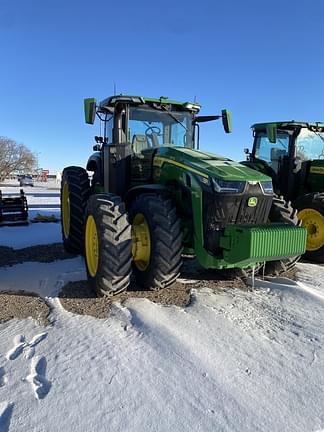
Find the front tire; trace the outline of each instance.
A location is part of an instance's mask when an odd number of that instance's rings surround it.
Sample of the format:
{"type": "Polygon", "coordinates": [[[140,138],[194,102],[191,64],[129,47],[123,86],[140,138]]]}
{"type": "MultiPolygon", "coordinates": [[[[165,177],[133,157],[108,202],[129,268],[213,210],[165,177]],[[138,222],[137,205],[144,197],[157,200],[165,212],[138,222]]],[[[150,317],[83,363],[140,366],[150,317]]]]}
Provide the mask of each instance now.
{"type": "Polygon", "coordinates": [[[131,267],[131,230],[124,204],[119,196],[103,193],[93,195],[89,198],[86,210],[85,227],[85,257],[88,281],[92,288],[100,295],[112,296],[126,290],[130,283],[131,267]]]}
{"type": "Polygon", "coordinates": [[[130,219],[132,226],[132,241],[133,271],[137,284],[147,289],[158,290],[172,285],[177,280],[182,262],[181,254],[182,252],[182,235],[179,218],[177,216],[175,207],[172,204],[171,200],[160,195],[152,194],[145,194],[140,196],[132,203],[130,211],[130,219]]]}
{"type": "MultiPolygon", "coordinates": [[[[288,202],[281,198],[274,196],[272,206],[270,211],[269,218],[270,223],[284,223],[297,226],[300,224],[297,215],[297,211],[292,207],[290,202],[288,202]]],[[[264,275],[270,275],[277,276],[293,268],[295,264],[299,259],[301,257],[298,256],[274,261],[269,261],[265,263],[264,275]]]]}
{"type": "Polygon", "coordinates": [[[90,187],[88,175],[84,168],[74,166],[70,166],[63,170],[61,185],[61,223],[63,244],[66,251],[71,253],[80,254],[83,252],[83,242],[84,220],[85,210],[90,191],[90,187]]]}
{"type": "Polygon", "coordinates": [[[296,202],[296,207],[298,211],[297,217],[302,221],[302,225],[307,229],[307,236],[306,253],[302,256],[307,260],[320,263],[324,262],[324,193],[313,193],[311,194],[307,194],[299,198],[296,202]]]}

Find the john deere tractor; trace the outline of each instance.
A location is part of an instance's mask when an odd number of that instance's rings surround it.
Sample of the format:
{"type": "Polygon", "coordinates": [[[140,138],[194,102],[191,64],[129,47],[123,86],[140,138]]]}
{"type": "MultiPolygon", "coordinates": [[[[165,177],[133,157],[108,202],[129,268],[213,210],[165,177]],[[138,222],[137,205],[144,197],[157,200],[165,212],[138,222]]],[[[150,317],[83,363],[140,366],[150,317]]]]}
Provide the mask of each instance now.
{"type": "Polygon", "coordinates": [[[253,124],[254,138],[253,148],[251,154],[247,149],[248,161],[244,163],[268,175],[272,178],[275,193],[281,195],[287,200],[291,201],[293,206],[298,210],[298,218],[302,220],[302,224],[307,230],[307,249],[305,257],[311,261],[323,263],[324,259],[324,124],[289,121],[253,124]]]}
{"type": "Polygon", "coordinates": [[[84,253],[89,282],[99,294],[113,295],[127,289],[132,274],[137,284],[145,288],[158,289],[172,285],[179,274],[183,254],[195,255],[202,267],[210,269],[248,269],[267,262],[269,272],[278,272],[288,268],[305,249],[306,230],[299,226],[292,208],[284,201],[274,197],[271,178],[264,174],[222,157],[199,150],[199,124],[221,118],[226,132],[230,132],[231,124],[229,112],[225,110],[218,116],[199,116],[200,104],[171,100],[165,97],[155,98],[119,95],[109,97],[97,104],[95,99],[85,99],[85,120],[92,125],[98,116],[103,133],[95,138],[94,151],[85,168],[71,166],[64,169],[61,190],[62,228],[64,246],[69,252],[84,253]],[[90,180],[87,173],[92,172],[90,180]]]}

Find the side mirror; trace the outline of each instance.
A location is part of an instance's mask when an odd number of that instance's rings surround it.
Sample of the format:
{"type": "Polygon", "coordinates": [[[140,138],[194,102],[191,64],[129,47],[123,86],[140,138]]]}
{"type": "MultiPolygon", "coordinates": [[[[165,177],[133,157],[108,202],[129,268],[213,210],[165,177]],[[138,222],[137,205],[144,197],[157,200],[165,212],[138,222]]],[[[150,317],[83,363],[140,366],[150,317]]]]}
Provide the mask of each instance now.
{"type": "Polygon", "coordinates": [[[250,154],[249,148],[244,148],[244,153],[246,154],[250,154]]]}
{"type": "Polygon", "coordinates": [[[267,136],[268,138],[270,143],[276,143],[277,137],[277,129],[275,124],[270,124],[266,126],[267,136]]]}
{"type": "Polygon", "coordinates": [[[223,110],[222,111],[222,121],[224,130],[226,133],[230,133],[232,130],[232,117],[230,111],[229,111],[225,109],[223,110]]]}
{"type": "Polygon", "coordinates": [[[94,124],[96,112],[96,99],[94,98],[87,98],[85,99],[84,100],[84,106],[85,122],[88,124],[94,124]]]}

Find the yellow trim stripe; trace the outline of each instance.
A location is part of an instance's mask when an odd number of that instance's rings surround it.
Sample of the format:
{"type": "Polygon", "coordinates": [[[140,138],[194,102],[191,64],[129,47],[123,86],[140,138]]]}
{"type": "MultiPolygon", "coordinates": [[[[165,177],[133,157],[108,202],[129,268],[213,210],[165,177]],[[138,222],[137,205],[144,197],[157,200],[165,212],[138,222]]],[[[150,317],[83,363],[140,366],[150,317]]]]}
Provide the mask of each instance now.
{"type": "Polygon", "coordinates": [[[196,169],[181,163],[168,158],[157,156],[155,158],[154,157],[153,166],[159,167],[161,168],[164,163],[166,163],[177,166],[187,171],[190,171],[205,178],[206,178],[210,177],[208,175],[197,170],[196,169]]]}
{"type": "Polygon", "coordinates": [[[310,173],[317,174],[324,174],[324,167],[318,167],[314,166],[310,168],[310,173]]]}

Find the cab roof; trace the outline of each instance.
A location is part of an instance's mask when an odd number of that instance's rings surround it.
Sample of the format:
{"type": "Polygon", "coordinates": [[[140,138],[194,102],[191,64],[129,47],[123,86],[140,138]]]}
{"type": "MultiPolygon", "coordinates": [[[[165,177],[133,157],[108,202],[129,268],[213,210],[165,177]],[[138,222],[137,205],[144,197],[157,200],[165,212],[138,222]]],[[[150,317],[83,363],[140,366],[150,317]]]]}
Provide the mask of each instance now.
{"type": "Polygon", "coordinates": [[[140,96],[123,95],[121,94],[108,97],[99,103],[99,108],[104,110],[108,108],[114,108],[118,102],[123,102],[128,103],[132,105],[152,105],[156,104],[160,105],[171,106],[178,110],[185,110],[198,112],[202,106],[195,102],[183,102],[170,99],[168,97],[162,96],[159,98],[153,98],[140,96]]]}
{"type": "Polygon", "coordinates": [[[286,129],[303,128],[319,130],[324,131],[324,123],[320,122],[301,122],[292,120],[290,121],[266,122],[253,124],[251,127],[254,130],[263,130],[267,128],[269,126],[274,126],[280,129],[286,129]]]}

